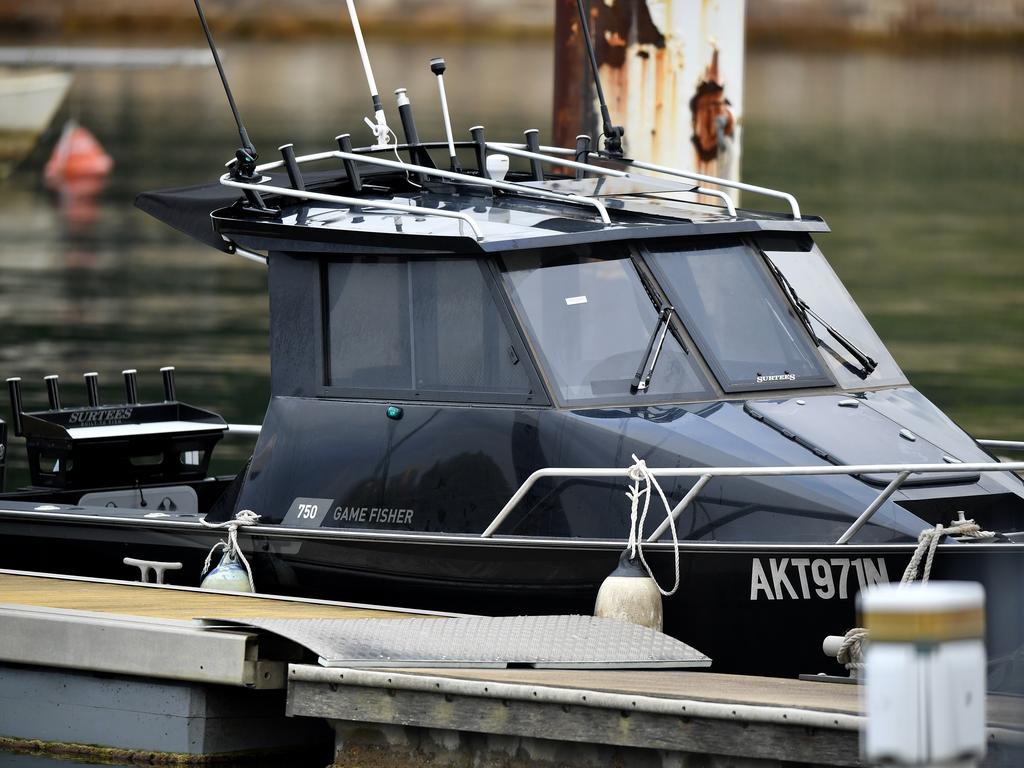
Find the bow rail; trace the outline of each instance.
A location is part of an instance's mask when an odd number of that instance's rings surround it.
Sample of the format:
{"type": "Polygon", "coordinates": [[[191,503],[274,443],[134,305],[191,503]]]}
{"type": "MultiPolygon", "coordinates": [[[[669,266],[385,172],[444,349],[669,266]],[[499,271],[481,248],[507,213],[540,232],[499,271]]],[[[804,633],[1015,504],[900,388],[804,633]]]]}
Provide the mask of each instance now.
{"type": "MultiPolygon", "coordinates": [[[[671,520],[676,521],[710,480],[721,477],[763,477],[886,474],[896,474],[894,478],[837,540],[835,544],[846,544],[871,518],[874,514],[900,487],[911,474],[926,474],[1000,472],[1024,472],[1024,462],[976,462],[975,463],[927,464],[822,465],[814,466],[649,468],[650,473],[657,477],[694,477],[698,480],[671,511],[671,520]]],[[[481,534],[481,538],[490,538],[538,481],[545,478],[628,478],[629,468],[541,468],[529,476],[481,534]]],[[[670,520],[666,519],[647,539],[648,543],[656,541],[669,526],[670,520]]],[[[1024,451],[1024,444],[1018,443],[1019,448],[1024,451]]],[[[1008,441],[984,441],[988,443],[1008,441]]]]}

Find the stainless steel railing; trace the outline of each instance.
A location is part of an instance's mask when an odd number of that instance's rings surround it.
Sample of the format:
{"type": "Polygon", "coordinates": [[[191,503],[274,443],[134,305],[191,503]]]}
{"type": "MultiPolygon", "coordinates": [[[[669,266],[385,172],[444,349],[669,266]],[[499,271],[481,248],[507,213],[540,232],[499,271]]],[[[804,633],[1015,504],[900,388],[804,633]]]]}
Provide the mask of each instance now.
{"type": "Polygon", "coordinates": [[[465,224],[473,231],[475,238],[479,241],[484,240],[484,234],[472,217],[464,213],[404,204],[368,198],[355,198],[277,186],[264,183],[254,183],[242,182],[231,179],[229,174],[224,174],[220,179],[221,184],[230,187],[264,193],[270,193],[300,199],[306,199],[368,209],[375,208],[412,214],[419,216],[435,216],[456,219],[465,224]]]}
{"type": "MultiPolygon", "coordinates": [[[[321,161],[332,158],[371,165],[453,181],[536,197],[554,200],[564,203],[594,207],[604,225],[612,223],[606,208],[598,199],[580,195],[561,193],[512,182],[502,181],[400,161],[374,157],[368,154],[334,150],[296,157],[295,161],[299,164],[321,161]]],[[[284,160],[258,165],[255,171],[264,173],[284,166],[284,160]]],[[[289,190],[292,197],[310,197],[316,200],[315,194],[304,190],[289,190]]],[[[440,213],[436,209],[417,208],[416,212],[440,213]]],[[[264,185],[260,185],[256,190],[270,190],[264,185]]],[[[228,186],[238,186],[240,182],[234,182],[228,186]]],[[[368,203],[364,198],[361,203],[365,207],[368,203]]],[[[270,191],[278,192],[279,187],[270,191]]]]}
{"type": "MultiPolygon", "coordinates": [[[[931,464],[822,465],[818,466],[658,468],[648,468],[655,477],[694,477],[698,480],[670,512],[672,520],[677,520],[710,480],[721,477],[770,477],[793,476],[890,474],[897,475],[880,493],[837,540],[835,544],[846,544],[869,521],[874,514],[900,487],[911,474],[935,474],[973,472],[1024,472],[1024,462],[974,462],[976,463],[931,464]]],[[[534,472],[529,476],[481,534],[481,538],[490,538],[538,481],[545,478],[628,478],[629,468],[543,468],[534,472]]],[[[657,541],[671,523],[667,518],[648,538],[649,542],[657,541]]]]}
{"type": "MultiPolygon", "coordinates": [[[[528,150],[525,145],[500,142],[487,142],[486,146],[497,153],[510,155],[539,161],[544,163],[581,170],[594,174],[618,178],[635,178],[648,179],[653,177],[637,177],[626,172],[586,163],[566,159],[528,150]]],[[[730,215],[734,217],[737,213],[733,199],[725,192],[698,186],[692,190],[693,193],[721,199],[730,215]]],[[[561,148],[557,148],[560,153],[571,153],[574,151],[561,148]]],[[[555,148],[543,148],[549,151],[555,148]]]]}
{"type": "MultiPolygon", "coordinates": [[[[696,181],[701,181],[729,188],[741,190],[779,199],[785,200],[789,206],[795,220],[801,220],[801,210],[795,196],[789,193],[779,190],[703,174],[683,169],[678,169],[626,158],[611,158],[595,152],[588,152],[587,157],[593,156],[605,161],[696,181]]],[[[577,151],[566,148],[547,146],[542,146],[541,150],[552,154],[569,155],[575,155],[577,151]]]]}

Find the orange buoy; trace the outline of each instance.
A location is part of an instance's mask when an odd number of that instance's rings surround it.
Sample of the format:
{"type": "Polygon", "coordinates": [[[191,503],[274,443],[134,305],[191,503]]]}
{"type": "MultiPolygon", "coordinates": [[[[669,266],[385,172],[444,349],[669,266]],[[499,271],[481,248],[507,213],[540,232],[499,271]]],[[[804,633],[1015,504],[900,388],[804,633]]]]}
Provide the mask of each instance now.
{"type": "Polygon", "coordinates": [[[65,125],[61,135],[45,167],[44,176],[49,184],[58,184],[65,181],[90,177],[103,177],[113,168],[113,160],[105,151],[93,134],[73,120],[69,120],[65,125]]]}

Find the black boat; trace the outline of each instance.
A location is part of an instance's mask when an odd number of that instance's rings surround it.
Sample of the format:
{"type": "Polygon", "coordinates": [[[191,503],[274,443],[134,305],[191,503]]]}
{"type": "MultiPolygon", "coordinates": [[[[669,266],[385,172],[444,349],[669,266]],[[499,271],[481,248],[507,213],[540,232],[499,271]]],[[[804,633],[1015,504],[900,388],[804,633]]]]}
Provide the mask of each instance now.
{"type": "Polygon", "coordinates": [[[398,98],[407,142],[353,148],[348,134],[337,137],[339,149],[301,157],[287,144],[279,161],[257,166],[248,139],[219,183],[140,195],[139,207],[212,247],[266,261],[269,270],[271,397],[252,458],[234,477],[208,477],[209,456],[228,427],[218,415],[178,402],[172,370],[164,370],[165,403],[138,404],[134,371],[126,372],[125,403],[101,405],[95,376],[87,376],[88,405],[65,407],[55,378],[49,381],[50,409],[23,413],[19,380],[11,380],[13,433],[26,437],[32,485],[0,495],[1,567],[31,569],[44,562],[73,574],[126,578],[125,557],[184,564],[167,581],[196,585],[208,552],[243,509],[260,516],[237,533],[259,591],[494,614],[588,612],[634,528],[626,487],[656,478],[672,508],[672,527],[653,489],[651,511],[634,530],[652,574],[666,589],[665,630],[712,656],[715,671],[784,675],[841,669],[821,655],[822,639],[855,626],[854,597],[867,584],[900,579],[914,554],[924,552],[931,578],[980,580],[987,588],[992,688],[1024,690],[1024,494],[1019,463],[1001,462],[914,389],[825,260],[815,240],[829,228],[785,193],[656,166],[623,156],[613,129],[600,150],[583,136],[573,148],[541,147],[535,130],[515,144],[490,142],[478,126],[467,141],[420,142],[405,93],[398,98]],[[785,213],[737,209],[729,197],[705,184],[775,196],[789,205],[785,213]]]}

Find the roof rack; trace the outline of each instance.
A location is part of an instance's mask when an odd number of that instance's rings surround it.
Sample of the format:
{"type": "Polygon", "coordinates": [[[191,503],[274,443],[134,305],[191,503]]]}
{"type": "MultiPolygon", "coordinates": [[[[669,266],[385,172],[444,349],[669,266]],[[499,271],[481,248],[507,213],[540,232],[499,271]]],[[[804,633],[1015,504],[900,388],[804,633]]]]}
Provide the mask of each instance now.
{"type": "MultiPolygon", "coordinates": [[[[801,213],[799,204],[794,195],[783,191],[726,179],[722,178],[645,162],[628,158],[618,158],[606,155],[598,152],[588,151],[586,157],[594,156],[599,159],[668,175],[716,184],[722,186],[755,193],[784,200],[789,204],[794,220],[801,220],[801,213]]],[[[544,146],[539,148],[545,152],[557,155],[576,155],[576,150],[558,147],[544,146]]]]}
{"type": "MultiPolygon", "coordinates": [[[[231,179],[229,174],[225,174],[219,179],[222,185],[245,190],[274,193],[279,195],[301,199],[308,199],[362,208],[377,208],[425,216],[434,216],[456,219],[465,224],[472,230],[477,241],[484,241],[484,234],[472,217],[465,213],[435,209],[386,201],[362,199],[295,189],[266,184],[270,177],[264,177],[260,183],[241,182],[231,179]]],[[[270,164],[276,168],[280,163],[270,164]]]]}
{"type": "MultiPolygon", "coordinates": [[[[501,142],[486,142],[487,147],[497,152],[590,172],[618,178],[628,178],[632,175],[626,172],[553,156],[528,150],[526,145],[501,142]]],[[[698,194],[715,197],[722,200],[731,216],[735,216],[737,212],[734,201],[727,193],[721,191],[698,186],[691,190],[698,194]]],[[[575,150],[561,148],[541,147],[548,152],[555,149],[564,154],[575,154],[575,150]]]]}
{"type": "MultiPolygon", "coordinates": [[[[559,193],[512,182],[502,181],[409,163],[368,156],[364,154],[334,150],[297,157],[294,160],[299,164],[335,158],[345,161],[357,162],[476,185],[573,204],[590,206],[596,209],[603,224],[611,224],[611,220],[603,203],[596,199],[580,195],[559,193]]],[[[257,166],[256,171],[262,173],[285,166],[285,162],[281,160],[257,166]]],[[[312,193],[302,191],[295,197],[312,197],[312,193]]],[[[260,189],[271,190],[268,186],[260,185],[260,189]]],[[[360,205],[366,205],[365,201],[360,201],[360,205]]]]}

